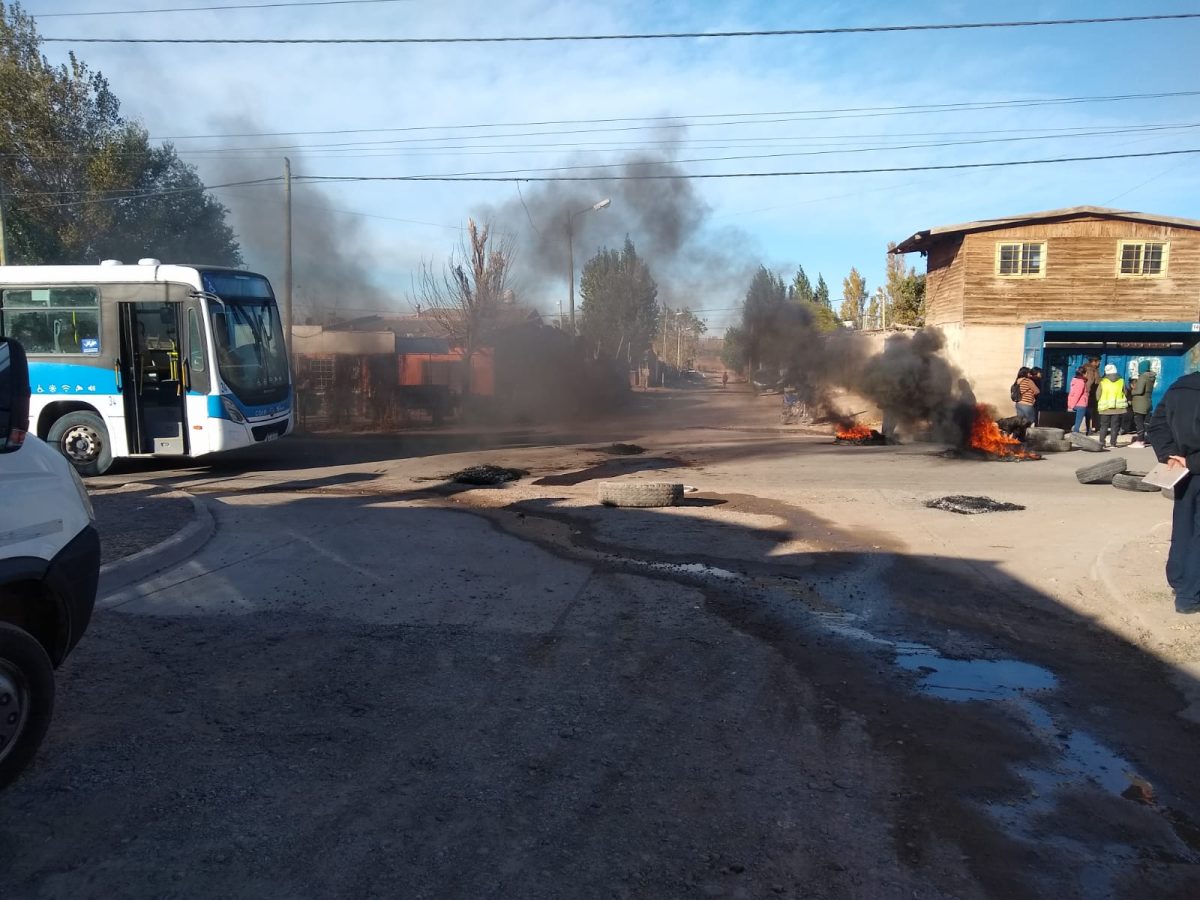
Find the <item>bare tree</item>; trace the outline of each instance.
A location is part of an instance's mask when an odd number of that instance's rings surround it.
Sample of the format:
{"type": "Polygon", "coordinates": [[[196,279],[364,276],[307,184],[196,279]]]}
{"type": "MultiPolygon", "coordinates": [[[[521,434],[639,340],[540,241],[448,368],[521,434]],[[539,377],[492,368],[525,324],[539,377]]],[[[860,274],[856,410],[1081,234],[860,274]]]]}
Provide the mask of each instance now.
{"type": "Polygon", "coordinates": [[[466,233],[443,267],[438,268],[429,262],[422,266],[418,281],[419,303],[442,328],[451,343],[462,350],[464,357],[464,394],[470,393],[472,361],[475,355],[513,312],[512,293],[507,286],[515,251],[514,244],[510,236],[493,234],[487,224],[481,227],[473,220],[468,220],[466,233]]]}

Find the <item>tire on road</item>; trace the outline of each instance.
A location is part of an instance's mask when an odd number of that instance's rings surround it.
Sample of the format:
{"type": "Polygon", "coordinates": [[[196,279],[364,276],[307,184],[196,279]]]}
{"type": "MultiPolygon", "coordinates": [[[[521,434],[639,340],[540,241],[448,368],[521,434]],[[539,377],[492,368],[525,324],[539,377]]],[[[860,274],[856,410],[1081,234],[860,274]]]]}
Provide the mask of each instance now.
{"type": "Polygon", "coordinates": [[[647,508],[673,506],[682,499],[684,487],[681,483],[653,482],[600,482],[598,486],[599,502],[605,506],[647,508]]]}
{"type": "Polygon", "coordinates": [[[1117,456],[1077,469],[1075,473],[1078,481],[1082,484],[1107,484],[1112,483],[1114,476],[1125,472],[1127,467],[1127,460],[1123,457],[1117,456]]]}
{"type": "Polygon", "coordinates": [[[1065,439],[1070,441],[1077,449],[1083,450],[1089,452],[1101,452],[1102,450],[1098,440],[1086,436],[1076,432],[1070,432],[1066,434],[1065,439]]]}
{"type": "Polygon", "coordinates": [[[1063,440],[1065,435],[1065,430],[1060,428],[1047,427],[1043,426],[1033,426],[1028,429],[1026,433],[1026,441],[1049,442],[1063,440]]]}
{"type": "Polygon", "coordinates": [[[59,451],[76,469],[81,476],[94,476],[103,474],[111,466],[112,460],[110,438],[103,420],[97,414],[84,411],[73,411],[65,414],[55,421],[48,430],[46,442],[59,451]]]}
{"type": "Polygon", "coordinates": [[[1030,447],[1033,449],[1042,452],[1068,452],[1076,449],[1074,444],[1064,439],[1062,440],[1056,440],[1044,441],[1030,447]]]}
{"type": "Polygon", "coordinates": [[[1141,472],[1126,472],[1114,475],[1112,481],[1113,486],[1119,489],[1134,492],[1158,492],[1162,489],[1155,485],[1144,483],[1143,479],[1147,473],[1141,472]]]}
{"type": "Polygon", "coordinates": [[[7,623],[0,623],[0,735],[3,739],[0,749],[0,790],[11,783],[32,760],[46,733],[52,716],[55,694],[55,683],[52,663],[42,645],[28,632],[7,623]]]}

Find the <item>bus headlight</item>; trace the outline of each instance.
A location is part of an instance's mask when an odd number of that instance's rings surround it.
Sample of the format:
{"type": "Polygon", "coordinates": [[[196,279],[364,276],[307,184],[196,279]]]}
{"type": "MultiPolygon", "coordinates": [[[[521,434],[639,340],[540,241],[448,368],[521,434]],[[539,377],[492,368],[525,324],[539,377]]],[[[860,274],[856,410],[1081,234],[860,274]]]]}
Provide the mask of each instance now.
{"type": "Polygon", "coordinates": [[[236,423],[245,423],[246,419],[231,398],[223,394],[220,399],[224,411],[229,419],[236,423]]]}

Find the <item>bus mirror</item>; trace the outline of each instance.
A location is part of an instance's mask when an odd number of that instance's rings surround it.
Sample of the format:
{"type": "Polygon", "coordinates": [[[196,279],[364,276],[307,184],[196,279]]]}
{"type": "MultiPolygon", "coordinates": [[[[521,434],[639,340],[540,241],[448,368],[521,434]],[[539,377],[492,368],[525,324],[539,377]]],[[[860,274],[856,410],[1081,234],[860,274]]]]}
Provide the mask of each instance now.
{"type": "Polygon", "coordinates": [[[27,360],[22,344],[11,338],[0,338],[0,452],[11,452],[21,448],[29,426],[29,408],[31,392],[27,360]]]}

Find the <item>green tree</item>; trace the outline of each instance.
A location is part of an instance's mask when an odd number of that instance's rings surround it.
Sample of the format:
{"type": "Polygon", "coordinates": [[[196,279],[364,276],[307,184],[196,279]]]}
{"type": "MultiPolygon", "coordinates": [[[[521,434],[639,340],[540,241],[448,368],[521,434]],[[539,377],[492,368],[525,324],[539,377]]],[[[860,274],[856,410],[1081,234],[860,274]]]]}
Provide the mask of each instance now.
{"type": "Polygon", "coordinates": [[[793,279],[791,289],[791,293],[794,299],[799,302],[814,302],[816,298],[813,287],[802,266],[798,266],[797,271],[793,279]]]}
{"type": "Polygon", "coordinates": [[[101,257],[135,258],[150,255],[229,265],[241,265],[240,251],[223,206],[207,194],[193,168],[179,160],[172,146],[151,147],[146,130],[121,116],[120,105],[104,77],[71,54],[66,64],[54,66],[42,55],[35,23],[18,5],[0,6],[0,184],[3,188],[8,261],[33,264],[94,262],[101,257]]]}
{"type": "Polygon", "coordinates": [[[721,353],[721,360],[725,367],[733,372],[744,372],[748,365],[749,357],[745,331],[739,326],[729,326],[725,333],[721,353]]]}
{"type": "Polygon", "coordinates": [[[814,293],[814,302],[826,307],[832,309],[829,289],[822,275],[819,273],[818,281],[814,293]]]}
{"type": "Polygon", "coordinates": [[[844,321],[852,322],[855,328],[863,328],[863,316],[867,299],[867,290],[865,280],[856,268],[852,267],[849,274],[843,281],[843,299],[839,312],[839,317],[844,321]]]}
{"type": "Polygon", "coordinates": [[[581,334],[597,356],[605,355],[631,363],[642,358],[658,331],[660,310],[657,300],[657,286],[645,261],[640,258],[631,239],[627,237],[621,251],[603,248],[585,264],[581,278],[581,334]]]}
{"type": "Polygon", "coordinates": [[[889,242],[886,260],[886,276],[884,290],[886,298],[887,318],[889,323],[917,326],[923,326],[925,322],[925,303],[926,275],[917,273],[915,268],[906,267],[903,255],[894,252],[896,246],[895,242],[889,242]]]}
{"type": "Polygon", "coordinates": [[[680,369],[696,357],[699,339],[707,332],[707,323],[686,306],[679,310],[666,310],[662,317],[662,352],[659,357],[665,361],[672,362],[680,369]]]}
{"type": "Polygon", "coordinates": [[[886,298],[882,287],[878,287],[869,299],[864,317],[863,327],[867,329],[877,329],[883,327],[883,313],[885,306],[886,298]]]}

